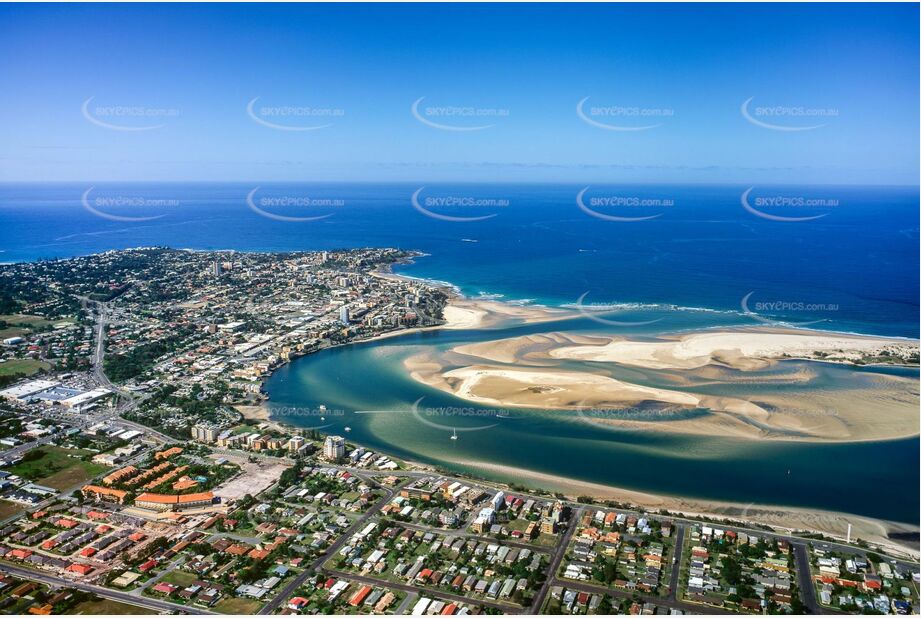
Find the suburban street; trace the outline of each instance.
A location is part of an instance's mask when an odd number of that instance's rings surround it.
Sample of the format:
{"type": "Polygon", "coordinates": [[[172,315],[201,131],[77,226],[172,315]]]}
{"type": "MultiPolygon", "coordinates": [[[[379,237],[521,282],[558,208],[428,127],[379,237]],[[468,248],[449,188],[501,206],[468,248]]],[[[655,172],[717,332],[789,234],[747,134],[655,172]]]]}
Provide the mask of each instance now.
{"type": "Polygon", "coordinates": [[[582,506],[573,507],[568,527],[553,552],[547,573],[547,577],[543,584],[533,598],[530,613],[538,614],[555,579],[555,576],[577,526],[582,513],[582,506]]]}
{"type": "Polygon", "coordinates": [[[409,482],[408,479],[393,487],[366,512],[362,515],[331,544],[311,565],[298,575],[260,609],[259,613],[264,615],[273,613],[292,596],[295,591],[309,578],[331,557],[347,542],[351,535],[360,530],[362,526],[396,495],[399,490],[409,482]]]}

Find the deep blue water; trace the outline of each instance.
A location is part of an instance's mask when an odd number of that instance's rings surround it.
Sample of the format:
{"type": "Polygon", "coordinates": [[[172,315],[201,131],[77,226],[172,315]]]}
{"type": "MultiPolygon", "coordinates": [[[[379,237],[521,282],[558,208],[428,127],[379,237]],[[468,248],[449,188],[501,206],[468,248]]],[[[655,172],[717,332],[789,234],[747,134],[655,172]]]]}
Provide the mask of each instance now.
{"type": "Polygon", "coordinates": [[[919,336],[919,197],[918,188],[856,187],[755,187],[747,203],[770,197],[837,200],[837,206],[757,206],[766,215],[796,217],[825,215],[810,221],[780,222],[756,216],[741,206],[745,186],[591,186],[582,202],[602,215],[637,217],[658,215],[655,219],[631,222],[609,221],[586,214],[577,205],[576,196],[584,187],[576,185],[427,185],[416,202],[437,215],[460,217],[494,216],[486,220],[457,222],[430,217],[414,207],[411,198],[420,186],[403,184],[263,184],[251,202],[271,215],[327,218],[303,222],[280,221],[258,214],[246,204],[251,184],[194,184],[0,184],[0,261],[17,261],[88,254],[108,249],[155,245],[201,249],[278,250],[334,249],[361,246],[397,246],[430,254],[400,272],[454,283],[469,295],[490,294],[554,305],[575,303],[584,293],[583,303],[651,303],[738,311],[748,295],[748,309],[760,317],[825,329],[913,337],[919,336]],[[609,197],[673,200],[670,206],[607,206],[590,200],[609,197]],[[507,200],[508,205],[438,205],[432,199],[449,198],[507,200]],[[109,220],[108,216],[161,218],[134,222],[109,220]],[[313,199],[342,200],[342,205],[309,204],[313,199]],[[85,201],[103,217],[83,207],[83,194],[92,187],[85,201]],[[293,205],[279,205],[278,199],[301,200],[293,205]],[[786,309],[761,305],[770,302],[785,303],[786,309]],[[177,203],[154,203],[150,200],[173,200],[177,203]]]}

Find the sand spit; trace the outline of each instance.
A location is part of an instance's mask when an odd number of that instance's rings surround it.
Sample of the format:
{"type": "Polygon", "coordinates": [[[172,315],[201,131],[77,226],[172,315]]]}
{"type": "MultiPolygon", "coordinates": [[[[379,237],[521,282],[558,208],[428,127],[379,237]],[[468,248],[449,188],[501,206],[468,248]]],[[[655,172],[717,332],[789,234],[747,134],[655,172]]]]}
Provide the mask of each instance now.
{"type": "Polygon", "coordinates": [[[786,358],[802,358],[846,362],[857,362],[869,357],[888,357],[907,358],[918,352],[918,342],[912,341],[817,332],[776,329],[740,329],[731,331],[693,333],[674,337],[663,337],[657,341],[635,341],[612,337],[604,345],[580,345],[560,347],[550,352],[552,358],[615,363],[653,369],[692,369],[714,364],[746,370],[757,370],[771,361],[786,358]]]}
{"type": "Polygon", "coordinates": [[[446,323],[442,328],[451,329],[465,329],[488,328],[510,322],[531,323],[536,323],[575,318],[580,316],[575,311],[528,305],[518,305],[489,300],[484,300],[452,298],[443,313],[446,323]]]}
{"type": "Polygon", "coordinates": [[[622,338],[581,336],[564,333],[540,334],[458,346],[443,355],[419,355],[407,359],[406,365],[414,379],[469,401],[492,406],[577,411],[584,420],[602,426],[751,439],[798,441],[868,441],[901,438],[918,434],[919,385],[914,378],[867,373],[859,383],[843,383],[832,388],[810,389],[809,384],[817,375],[812,371],[795,365],[787,375],[764,371],[792,356],[801,357],[821,351],[843,358],[881,353],[905,353],[917,344],[907,341],[811,332],[748,329],[736,331],[692,333],[653,341],[630,341],[622,338]],[[615,364],[658,375],[674,389],[634,384],[604,374],[615,364]],[[599,371],[573,370],[557,366],[565,359],[598,362],[599,371]],[[733,386],[733,396],[711,394],[713,385],[733,386]],[[776,383],[790,385],[788,389],[767,393],[756,387],[776,383]],[[750,396],[738,394],[747,384],[753,389],[750,396]],[[711,393],[693,391],[709,385],[711,393]]]}

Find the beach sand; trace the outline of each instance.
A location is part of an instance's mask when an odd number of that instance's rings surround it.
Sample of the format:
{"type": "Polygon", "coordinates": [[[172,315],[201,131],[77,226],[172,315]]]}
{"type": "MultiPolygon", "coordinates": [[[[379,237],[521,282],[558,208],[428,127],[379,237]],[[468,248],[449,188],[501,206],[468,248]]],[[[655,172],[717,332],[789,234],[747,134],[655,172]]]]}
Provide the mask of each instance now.
{"type": "Polygon", "coordinates": [[[517,305],[490,300],[483,300],[456,298],[452,298],[444,310],[444,318],[446,323],[442,328],[451,329],[465,329],[488,328],[511,323],[535,323],[576,318],[580,316],[575,311],[528,305],[517,305]]]}
{"type": "Polygon", "coordinates": [[[808,331],[777,329],[737,329],[730,331],[691,333],[675,337],[661,337],[659,342],[633,341],[618,337],[610,337],[604,345],[563,346],[549,352],[552,358],[616,363],[654,369],[690,369],[715,364],[746,370],[762,368],[771,361],[786,358],[803,358],[844,362],[857,362],[868,356],[892,355],[905,358],[918,351],[918,342],[912,341],[808,331]]]}

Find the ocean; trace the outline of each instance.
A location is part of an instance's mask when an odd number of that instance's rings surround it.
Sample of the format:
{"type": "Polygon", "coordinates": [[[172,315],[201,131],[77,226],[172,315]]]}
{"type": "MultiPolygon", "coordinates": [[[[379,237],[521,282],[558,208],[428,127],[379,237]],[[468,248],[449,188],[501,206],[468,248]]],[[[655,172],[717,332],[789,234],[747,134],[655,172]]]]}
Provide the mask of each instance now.
{"type": "Polygon", "coordinates": [[[160,245],[183,248],[253,251],[315,250],[389,245],[429,254],[399,273],[452,283],[465,294],[550,305],[591,304],[658,305],[746,313],[754,325],[766,320],[823,329],[917,338],[919,333],[918,194],[917,187],[755,187],[745,200],[756,213],[791,218],[821,217],[803,221],[776,221],[754,213],[741,204],[745,186],[592,186],[577,200],[584,187],[555,185],[263,184],[0,184],[0,261],[9,262],[84,255],[110,249],[160,245]],[[613,221],[600,217],[655,218],[635,221],[613,221]],[[834,206],[809,206],[810,201],[834,202],[834,206]]]}
{"type": "MultiPolygon", "coordinates": [[[[725,326],[773,324],[909,338],[919,337],[918,187],[579,186],[575,185],[242,184],[56,184],[0,185],[0,262],[68,257],[137,246],[254,251],[316,250],[389,245],[426,254],[396,271],[405,275],[449,283],[467,296],[552,306],[597,305],[622,307],[619,320],[654,324],[608,328],[615,333],[648,334],[725,326]]],[[[411,354],[461,343],[552,330],[560,325],[529,325],[501,331],[428,332],[324,351],[298,360],[276,372],[266,385],[274,408],[328,406],[328,422],[311,417],[279,419],[333,433],[350,427],[350,439],[399,456],[469,471],[465,462],[484,461],[642,491],[747,503],[813,507],[917,524],[919,443],[917,439],[840,444],[756,443],[721,436],[705,437],[613,430],[560,411],[511,412],[489,431],[469,432],[452,441],[444,429],[421,424],[406,410],[423,396],[426,406],[475,406],[409,379],[401,361],[411,354]]],[[[865,371],[889,371],[917,378],[917,369],[874,369],[823,367],[818,388],[851,383],[865,371]]],[[[573,319],[565,330],[599,331],[598,322],[573,319]]],[[[459,428],[477,421],[472,418],[452,420],[459,428]]]]}

